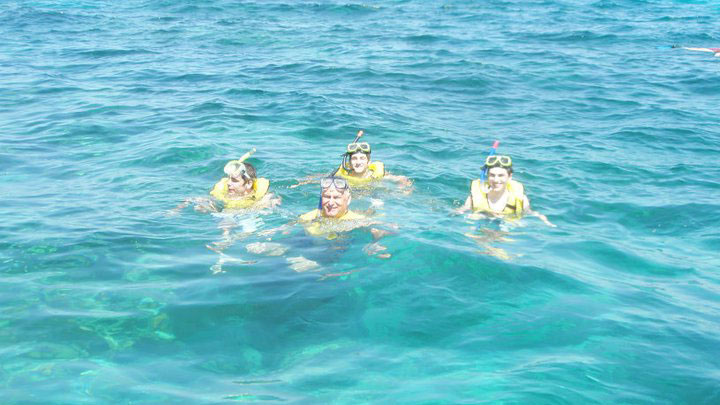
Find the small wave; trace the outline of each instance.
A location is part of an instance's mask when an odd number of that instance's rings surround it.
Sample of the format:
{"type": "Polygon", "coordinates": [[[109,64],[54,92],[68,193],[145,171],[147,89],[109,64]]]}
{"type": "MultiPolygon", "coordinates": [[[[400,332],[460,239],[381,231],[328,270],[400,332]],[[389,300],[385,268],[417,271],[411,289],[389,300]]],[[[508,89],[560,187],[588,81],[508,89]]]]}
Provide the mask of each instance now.
{"type": "Polygon", "coordinates": [[[177,81],[184,82],[208,82],[212,81],[219,80],[217,75],[197,73],[189,73],[180,75],[168,77],[163,80],[166,82],[173,82],[177,81]]]}
{"type": "Polygon", "coordinates": [[[404,40],[409,42],[422,43],[432,43],[441,41],[447,39],[447,37],[435,35],[427,34],[420,35],[413,35],[405,37],[404,40]]]}
{"type": "Polygon", "coordinates": [[[189,147],[173,146],[151,156],[146,156],[126,162],[131,166],[160,167],[165,165],[169,165],[195,163],[203,163],[223,154],[218,151],[216,147],[210,146],[201,146],[189,147]]]}
{"type": "Polygon", "coordinates": [[[158,52],[151,51],[143,49],[132,49],[128,50],[122,49],[101,49],[97,50],[81,51],[76,53],[81,56],[85,56],[93,58],[108,58],[126,56],[131,55],[154,54],[158,54],[158,52]]]}
{"type": "Polygon", "coordinates": [[[619,41],[619,37],[614,34],[606,34],[598,33],[586,30],[579,30],[579,31],[543,33],[536,34],[538,33],[524,35],[529,40],[536,40],[550,42],[573,43],[580,43],[585,44],[589,42],[596,43],[613,43],[619,41]]]}
{"type": "Polygon", "coordinates": [[[355,15],[360,15],[369,14],[381,11],[384,7],[376,5],[363,3],[330,4],[316,3],[281,3],[273,6],[273,11],[282,11],[286,12],[291,11],[307,11],[320,12],[330,14],[355,15]]]}

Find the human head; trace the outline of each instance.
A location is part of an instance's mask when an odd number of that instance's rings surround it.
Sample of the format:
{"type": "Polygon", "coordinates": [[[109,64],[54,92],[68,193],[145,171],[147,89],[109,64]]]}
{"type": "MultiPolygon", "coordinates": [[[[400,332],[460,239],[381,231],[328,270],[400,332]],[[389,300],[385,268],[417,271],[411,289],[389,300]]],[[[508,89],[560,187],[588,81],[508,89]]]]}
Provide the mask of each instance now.
{"type": "Polygon", "coordinates": [[[484,167],[487,171],[487,177],[490,190],[499,191],[503,190],[506,186],[508,181],[512,178],[513,171],[511,158],[508,156],[497,155],[495,156],[491,156],[486,159],[486,164],[484,167]]]}
{"type": "Polygon", "coordinates": [[[329,177],[321,179],[321,200],[320,205],[321,213],[324,217],[337,218],[342,216],[347,213],[351,198],[349,186],[346,180],[340,177],[329,177]]]}
{"type": "Polygon", "coordinates": [[[349,156],[350,165],[354,173],[358,175],[362,175],[367,171],[370,160],[371,148],[367,142],[361,142],[359,143],[352,143],[348,145],[346,154],[349,156]]]}
{"type": "Polygon", "coordinates": [[[251,190],[256,177],[256,169],[250,163],[246,163],[235,161],[231,161],[225,166],[224,170],[228,177],[228,191],[233,193],[246,194],[251,190]]]}
{"type": "Polygon", "coordinates": [[[238,161],[239,160],[232,160],[227,163],[224,168],[224,173],[230,177],[241,177],[252,179],[256,179],[256,170],[252,164],[238,161]]]}

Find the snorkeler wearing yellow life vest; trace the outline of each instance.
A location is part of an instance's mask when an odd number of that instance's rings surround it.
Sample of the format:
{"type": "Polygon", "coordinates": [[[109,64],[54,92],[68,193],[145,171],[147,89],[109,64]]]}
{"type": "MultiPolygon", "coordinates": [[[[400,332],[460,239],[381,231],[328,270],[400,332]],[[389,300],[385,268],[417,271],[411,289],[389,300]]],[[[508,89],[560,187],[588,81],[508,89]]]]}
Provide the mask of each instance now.
{"type": "Polygon", "coordinates": [[[536,216],[549,226],[556,227],[543,215],[531,210],[529,201],[522,184],[512,179],[513,168],[511,156],[499,155],[492,155],[487,157],[483,170],[487,170],[487,182],[477,179],[472,181],[470,193],[464,204],[457,212],[462,213],[471,209],[474,214],[501,217],[510,220],[520,219],[525,213],[536,216]]]}
{"type": "Polygon", "coordinates": [[[223,204],[219,208],[213,200],[203,197],[189,198],[167,213],[171,215],[177,215],[184,208],[193,203],[196,211],[217,213],[224,210],[255,209],[271,208],[280,204],[281,199],[268,192],[270,182],[264,178],[257,178],[256,170],[252,164],[243,162],[255,152],[254,148],[239,159],[230,161],[224,166],[224,171],[227,176],[216,183],[209,194],[223,204]]]}
{"type": "Polygon", "coordinates": [[[351,230],[346,226],[342,226],[342,222],[347,221],[356,221],[351,225],[366,226],[367,222],[363,224],[356,222],[367,219],[365,215],[351,211],[349,205],[352,199],[349,187],[349,183],[344,179],[340,177],[328,177],[321,180],[321,186],[322,190],[319,208],[313,210],[300,216],[298,221],[304,226],[307,233],[314,236],[318,236],[326,234],[334,235],[336,230],[351,230]]]}
{"type": "MultiPolygon", "coordinates": [[[[299,216],[298,220],[271,230],[261,232],[260,235],[268,237],[279,231],[289,232],[289,228],[298,223],[302,225],[306,233],[312,236],[332,240],[337,238],[343,233],[381,223],[381,222],[349,209],[352,198],[349,184],[344,178],[333,176],[320,179],[321,190],[320,201],[317,208],[299,216]]],[[[390,258],[390,253],[380,253],[386,250],[385,246],[380,245],[377,240],[386,235],[389,231],[373,228],[369,228],[375,242],[368,244],[363,250],[369,255],[375,255],[379,258],[390,258]]],[[[318,267],[318,263],[300,256],[296,257],[286,257],[293,270],[300,272],[306,271],[318,267]]],[[[261,243],[265,246],[257,245],[253,253],[263,254],[276,244],[261,243]]]]}
{"type": "MultiPolygon", "coordinates": [[[[359,138],[363,136],[364,131],[360,130],[353,142],[347,145],[346,152],[342,155],[343,160],[339,167],[332,174],[332,176],[340,177],[346,180],[352,188],[369,188],[377,184],[383,180],[388,180],[396,183],[403,187],[406,194],[412,193],[412,181],[404,176],[391,174],[385,171],[385,167],[382,161],[371,161],[371,148],[368,142],[358,142],[359,138]]],[[[292,188],[302,185],[311,183],[316,176],[311,176],[310,178],[295,185],[289,186],[292,188]]]]}
{"type": "Polygon", "coordinates": [[[367,186],[374,182],[382,180],[386,175],[384,165],[381,161],[372,162],[370,159],[371,150],[370,145],[366,142],[354,142],[347,145],[347,150],[343,157],[343,161],[334,174],[348,181],[351,187],[367,186]]]}
{"type": "Polygon", "coordinates": [[[377,161],[371,161],[371,148],[368,142],[354,142],[347,145],[346,153],[344,155],[343,162],[334,174],[347,180],[351,187],[366,187],[370,186],[374,183],[384,179],[395,182],[409,190],[413,183],[406,176],[394,175],[386,172],[383,162],[377,161]]]}
{"type": "Polygon", "coordinates": [[[215,273],[222,272],[222,264],[232,261],[246,263],[226,255],[222,251],[232,245],[236,240],[241,239],[255,232],[262,221],[258,216],[259,211],[268,208],[273,208],[281,203],[281,199],[268,191],[269,183],[267,179],[257,177],[256,170],[252,164],[245,162],[254,152],[254,148],[239,159],[228,162],[224,167],[225,177],[215,184],[210,194],[216,201],[206,197],[189,198],[168,213],[176,216],[181,210],[189,205],[194,203],[194,210],[201,212],[209,212],[216,216],[222,217],[217,227],[223,231],[221,240],[210,243],[205,247],[218,253],[220,257],[218,261],[211,269],[215,273]],[[231,234],[231,230],[241,227],[241,232],[231,234]]]}
{"type": "Polygon", "coordinates": [[[257,178],[256,171],[253,165],[235,160],[227,163],[223,170],[227,176],[223,178],[211,189],[210,195],[223,203],[224,209],[245,209],[257,206],[266,206],[271,203],[272,195],[268,193],[269,181],[264,178],[257,178]]]}

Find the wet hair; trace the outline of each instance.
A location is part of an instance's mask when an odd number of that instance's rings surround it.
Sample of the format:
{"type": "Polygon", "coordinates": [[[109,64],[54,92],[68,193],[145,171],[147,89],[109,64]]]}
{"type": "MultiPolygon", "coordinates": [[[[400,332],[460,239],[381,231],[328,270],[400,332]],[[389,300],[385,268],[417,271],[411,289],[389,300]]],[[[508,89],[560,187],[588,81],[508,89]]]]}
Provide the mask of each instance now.
{"type": "Polygon", "coordinates": [[[256,170],[254,166],[252,164],[248,163],[244,163],[246,170],[247,175],[252,179],[256,179],[257,177],[256,170]]]}
{"type": "Polygon", "coordinates": [[[512,175],[513,171],[513,167],[512,166],[506,167],[508,166],[503,166],[498,163],[499,164],[497,164],[490,166],[485,165],[483,168],[489,172],[490,169],[492,168],[499,167],[505,169],[508,173],[508,175],[512,175]]]}

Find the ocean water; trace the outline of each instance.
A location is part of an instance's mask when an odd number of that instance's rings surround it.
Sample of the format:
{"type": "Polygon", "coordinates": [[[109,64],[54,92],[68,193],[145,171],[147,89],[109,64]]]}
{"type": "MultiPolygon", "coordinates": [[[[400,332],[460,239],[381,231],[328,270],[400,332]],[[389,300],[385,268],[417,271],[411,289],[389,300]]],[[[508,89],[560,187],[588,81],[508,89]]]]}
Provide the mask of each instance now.
{"type": "Polygon", "coordinates": [[[626,0],[351,1],[109,0],[7,1],[0,3],[0,371],[1,404],[224,404],[247,403],[320,404],[720,404],[720,165],[720,57],[670,46],[720,47],[720,6],[714,1],[626,0]],[[187,209],[172,217],[166,213],[186,198],[205,196],[221,175],[225,162],[257,147],[251,161],[284,201],[279,209],[248,221],[260,231],[280,226],[317,206],[318,185],[289,188],[306,176],[331,170],[356,132],[361,129],[388,171],[414,179],[415,191],[408,197],[389,185],[353,199],[353,208],[367,208],[371,197],[384,200],[380,220],[399,227],[380,241],[393,257],[384,260],[363,251],[373,238],[362,228],[331,241],[307,236],[299,225],[271,238],[289,249],[282,257],[249,253],[244,245],[268,239],[255,233],[228,246],[222,272],[212,272],[220,256],[205,246],[222,240],[221,218],[187,209]],[[450,214],[463,202],[494,139],[500,141],[499,153],[510,154],[534,207],[558,226],[551,229],[532,216],[510,226],[450,214]],[[303,255],[320,263],[314,271],[294,272],[285,258],[303,255]],[[488,236],[484,244],[464,235],[469,231],[488,236]]]}

